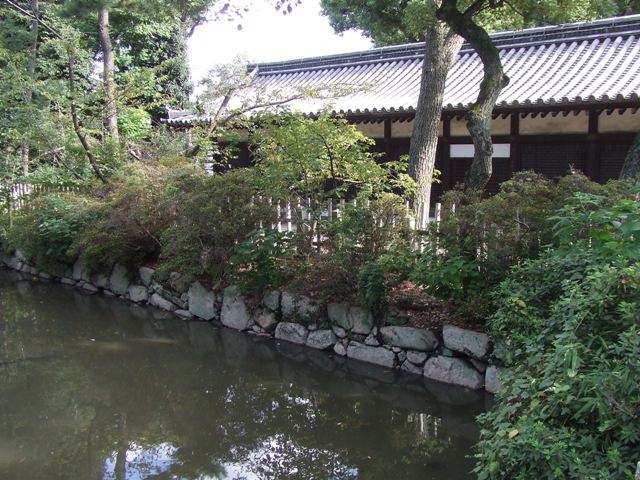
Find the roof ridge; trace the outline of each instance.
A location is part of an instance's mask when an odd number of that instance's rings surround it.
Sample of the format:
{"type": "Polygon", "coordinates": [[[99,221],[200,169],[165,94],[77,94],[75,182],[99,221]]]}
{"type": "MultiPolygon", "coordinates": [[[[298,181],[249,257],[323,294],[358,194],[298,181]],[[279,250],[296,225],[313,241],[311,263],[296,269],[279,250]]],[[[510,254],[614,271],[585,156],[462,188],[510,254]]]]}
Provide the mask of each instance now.
{"type": "MultiPolygon", "coordinates": [[[[624,36],[637,35],[640,31],[640,14],[636,14],[567,24],[529,28],[518,31],[507,31],[492,33],[491,36],[499,49],[504,49],[552,43],[559,41],[574,41],[615,36],[624,36]]],[[[423,58],[424,42],[416,42],[404,44],[374,48],[369,50],[272,62],[264,62],[249,64],[249,70],[258,67],[259,74],[273,73],[277,72],[284,73],[295,71],[320,68],[329,68],[343,66],[347,64],[352,65],[356,62],[363,63],[404,60],[412,58],[423,58]]],[[[459,54],[465,54],[473,51],[472,47],[465,42],[459,54]]]]}

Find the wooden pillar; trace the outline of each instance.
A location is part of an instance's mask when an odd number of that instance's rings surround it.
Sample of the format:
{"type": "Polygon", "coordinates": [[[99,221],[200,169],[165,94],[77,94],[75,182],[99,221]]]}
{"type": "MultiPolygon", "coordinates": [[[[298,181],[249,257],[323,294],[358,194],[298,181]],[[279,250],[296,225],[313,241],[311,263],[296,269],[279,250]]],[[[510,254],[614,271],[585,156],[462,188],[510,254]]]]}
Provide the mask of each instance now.
{"type": "Polygon", "coordinates": [[[392,121],[389,117],[384,120],[384,149],[385,157],[387,161],[394,160],[391,156],[392,152],[392,121]]]}
{"type": "Polygon", "coordinates": [[[510,135],[509,139],[510,145],[510,178],[516,172],[522,170],[522,161],[520,153],[519,142],[520,114],[518,113],[512,113],[510,119],[510,135]]]}
{"type": "Polygon", "coordinates": [[[598,132],[599,128],[598,124],[600,111],[593,110],[589,112],[587,144],[587,155],[585,169],[585,173],[592,181],[601,181],[600,174],[600,154],[598,140],[598,132]]]}
{"type": "Polygon", "coordinates": [[[451,134],[451,116],[444,115],[442,120],[443,122],[443,135],[441,139],[441,166],[442,164],[441,180],[444,191],[451,189],[453,187],[452,168],[450,152],[451,134]]]}

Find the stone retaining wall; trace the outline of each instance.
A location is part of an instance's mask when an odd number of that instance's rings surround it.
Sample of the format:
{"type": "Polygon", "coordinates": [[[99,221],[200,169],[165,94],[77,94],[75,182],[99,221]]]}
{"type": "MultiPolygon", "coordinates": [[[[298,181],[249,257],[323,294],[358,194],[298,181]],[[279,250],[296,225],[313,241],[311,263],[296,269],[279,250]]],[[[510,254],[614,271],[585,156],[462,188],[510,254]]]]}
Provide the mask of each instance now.
{"type": "Polygon", "coordinates": [[[287,292],[271,291],[258,301],[246,298],[238,287],[230,286],[221,291],[210,290],[198,282],[189,284],[177,273],[173,273],[161,283],[153,269],[143,267],[134,273],[117,264],[108,272],[90,274],[80,260],[58,275],[42,272],[30,265],[19,250],[13,255],[0,258],[0,262],[10,268],[47,281],[57,281],[80,289],[87,294],[102,293],[123,298],[138,304],[148,304],[187,319],[205,320],[254,335],[270,337],[383,367],[389,369],[395,369],[444,383],[494,393],[500,388],[499,368],[496,364],[500,359],[499,351],[487,335],[450,325],[444,326],[441,338],[432,331],[395,325],[376,326],[370,313],[363,307],[341,303],[322,304],[305,296],[287,292]]]}

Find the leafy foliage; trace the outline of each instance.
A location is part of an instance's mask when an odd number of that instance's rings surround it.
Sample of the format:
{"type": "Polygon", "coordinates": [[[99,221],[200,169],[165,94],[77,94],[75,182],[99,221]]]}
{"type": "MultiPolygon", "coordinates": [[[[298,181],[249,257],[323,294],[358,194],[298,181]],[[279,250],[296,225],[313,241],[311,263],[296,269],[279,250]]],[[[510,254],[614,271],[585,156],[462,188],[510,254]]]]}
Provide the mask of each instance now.
{"type": "Polygon", "coordinates": [[[481,199],[456,190],[447,193],[443,198],[442,222],[429,233],[427,247],[424,254],[418,261],[410,276],[413,281],[424,286],[433,294],[445,299],[453,298],[462,303],[462,313],[468,312],[480,316],[488,315],[493,307],[485,293],[504,279],[512,267],[539,256],[549,245],[557,245],[558,239],[554,234],[549,218],[570,199],[575,192],[584,192],[600,195],[602,201],[609,205],[622,198],[629,198],[632,193],[629,186],[621,182],[611,182],[605,186],[592,182],[582,175],[570,175],[554,181],[532,172],[519,172],[510,180],[501,184],[500,192],[492,197],[481,199]]]}
{"type": "Polygon", "coordinates": [[[640,309],[640,269],[637,262],[640,208],[636,202],[622,201],[608,208],[602,197],[578,193],[569,205],[561,209],[554,218],[559,247],[517,269],[496,291],[498,309],[489,324],[492,334],[505,342],[513,355],[508,370],[502,377],[505,387],[495,408],[480,419],[483,427],[476,470],[480,478],[632,478],[640,451],[640,336],[638,313],[640,309]]]}
{"type": "Polygon", "coordinates": [[[55,194],[49,194],[31,201],[28,207],[15,217],[13,228],[6,230],[6,246],[10,250],[19,248],[39,267],[45,270],[57,272],[61,266],[74,259],[75,248],[77,240],[85,229],[92,225],[98,215],[97,205],[88,199],[71,195],[55,194]]]}
{"type": "MultiPolygon", "coordinates": [[[[229,265],[238,245],[247,240],[261,223],[269,228],[275,220],[275,210],[256,188],[257,179],[255,171],[248,169],[238,169],[218,176],[190,175],[180,178],[168,188],[170,201],[176,210],[171,227],[165,230],[161,237],[162,245],[159,268],[168,272],[176,269],[189,277],[205,275],[214,283],[227,278],[229,265]]],[[[257,249],[267,248],[263,239],[253,236],[258,243],[257,249]]],[[[275,242],[274,246],[279,246],[280,242],[275,242]]]]}
{"type": "Polygon", "coordinates": [[[287,271],[287,261],[293,252],[290,246],[291,234],[287,232],[279,232],[275,230],[255,230],[246,239],[233,247],[233,255],[230,260],[230,268],[233,279],[249,292],[262,292],[282,286],[287,279],[291,277],[291,272],[287,271]]]}

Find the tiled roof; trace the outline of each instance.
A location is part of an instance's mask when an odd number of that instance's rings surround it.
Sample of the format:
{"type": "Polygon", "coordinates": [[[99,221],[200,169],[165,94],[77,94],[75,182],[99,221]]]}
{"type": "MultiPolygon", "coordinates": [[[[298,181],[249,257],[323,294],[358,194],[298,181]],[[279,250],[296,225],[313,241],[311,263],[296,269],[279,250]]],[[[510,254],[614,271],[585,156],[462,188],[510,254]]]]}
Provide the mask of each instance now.
{"type": "MultiPolygon", "coordinates": [[[[635,105],[640,104],[640,14],[596,21],[492,34],[493,38],[499,48],[505,71],[511,80],[500,96],[496,109],[555,105],[575,107],[585,104],[629,103],[635,105]]],[[[257,68],[256,86],[267,91],[276,91],[285,96],[302,88],[330,86],[353,87],[356,93],[329,100],[297,100],[288,104],[292,110],[313,114],[329,103],[337,114],[378,114],[414,111],[418,99],[424,42],[374,49],[362,52],[252,65],[250,69],[257,68]]],[[[445,110],[463,110],[475,100],[482,77],[482,64],[476,53],[465,43],[448,76],[444,98],[445,110]]],[[[169,123],[187,123],[195,118],[187,115],[171,119],[169,123]]]]}

